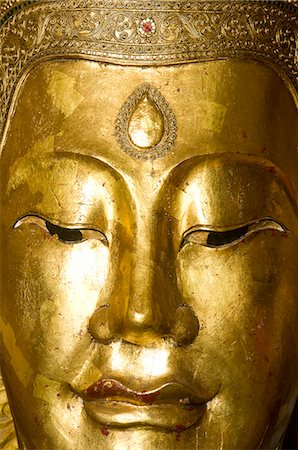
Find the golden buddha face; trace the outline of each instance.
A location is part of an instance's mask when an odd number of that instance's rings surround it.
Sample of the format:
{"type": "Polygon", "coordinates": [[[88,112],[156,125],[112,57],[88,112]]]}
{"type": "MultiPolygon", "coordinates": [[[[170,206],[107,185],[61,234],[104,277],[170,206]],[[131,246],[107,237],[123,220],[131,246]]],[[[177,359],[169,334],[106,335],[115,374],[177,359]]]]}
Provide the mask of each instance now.
{"type": "Polygon", "coordinates": [[[276,449],[285,429],[297,394],[298,256],[297,210],[294,189],[298,189],[297,114],[293,99],[283,80],[269,67],[250,61],[217,61],[169,67],[145,68],[113,66],[87,61],[42,62],[31,71],[18,92],[3,146],[1,186],[2,209],[1,258],[3,262],[1,288],[2,369],[21,448],[40,449],[218,449],[276,449]],[[154,154],[163,136],[172,132],[172,140],[162,155],[154,154]],[[133,102],[145,82],[148,94],[133,102]],[[129,102],[134,106],[126,116],[122,113],[129,102]],[[131,154],[124,146],[131,145],[131,154]]]}

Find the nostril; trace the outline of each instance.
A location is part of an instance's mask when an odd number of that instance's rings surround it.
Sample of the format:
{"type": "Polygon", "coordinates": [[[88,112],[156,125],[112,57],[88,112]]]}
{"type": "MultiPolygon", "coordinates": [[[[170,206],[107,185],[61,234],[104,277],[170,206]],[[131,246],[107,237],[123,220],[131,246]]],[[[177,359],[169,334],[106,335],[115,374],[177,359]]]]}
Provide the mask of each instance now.
{"type": "MultiPolygon", "coordinates": [[[[155,323],[155,327],[146,325],[141,320],[141,324],[137,319],[144,319],[142,314],[136,318],[134,315],[134,321],[127,330],[117,327],[116,320],[109,305],[105,305],[96,309],[89,322],[89,332],[96,341],[103,344],[109,344],[112,340],[120,338],[128,342],[140,345],[147,345],[166,336],[172,336],[177,344],[181,346],[189,345],[194,341],[198,334],[200,326],[198,319],[190,306],[186,305],[179,305],[172,316],[172,327],[163,329],[155,323]]],[[[160,321],[157,322],[160,326],[160,321]]]]}
{"type": "Polygon", "coordinates": [[[110,305],[106,305],[100,307],[96,309],[91,318],[89,324],[89,331],[93,338],[99,342],[105,344],[110,342],[115,336],[114,324],[111,321],[110,305]]]}
{"type": "Polygon", "coordinates": [[[197,336],[200,328],[199,321],[191,307],[187,305],[180,305],[176,311],[175,318],[175,322],[172,327],[171,332],[172,335],[176,341],[178,345],[188,345],[192,343],[197,336]]]}

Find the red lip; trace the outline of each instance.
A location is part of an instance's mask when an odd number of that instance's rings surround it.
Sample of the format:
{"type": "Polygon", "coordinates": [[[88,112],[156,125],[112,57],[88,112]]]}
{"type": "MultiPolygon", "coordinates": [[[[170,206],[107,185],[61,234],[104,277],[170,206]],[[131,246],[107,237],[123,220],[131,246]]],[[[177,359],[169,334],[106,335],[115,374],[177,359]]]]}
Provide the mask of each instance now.
{"type": "Polygon", "coordinates": [[[141,404],[176,403],[178,402],[185,405],[198,405],[206,402],[208,400],[200,398],[190,389],[180,383],[174,382],[169,382],[162,385],[155,389],[140,391],[135,391],[127,387],[120,382],[114,379],[99,379],[84,390],[81,394],[84,399],[91,401],[103,399],[106,400],[117,400],[129,402],[136,404],[141,404]]]}
{"type": "MultiPolygon", "coordinates": [[[[159,385],[157,380],[146,389],[140,391],[134,390],[115,379],[111,378],[101,378],[83,390],[71,389],[84,400],[84,407],[87,414],[91,419],[100,424],[106,426],[120,428],[128,428],[142,426],[165,429],[170,431],[185,430],[197,424],[203,417],[207,410],[207,404],[216,395],[216,391],[212,395],[201,392],[197,393],[190,388],[179,382],[160,380],[159,385]]],[[[142,386],[146,386],[145,379],[142,386]]]]}

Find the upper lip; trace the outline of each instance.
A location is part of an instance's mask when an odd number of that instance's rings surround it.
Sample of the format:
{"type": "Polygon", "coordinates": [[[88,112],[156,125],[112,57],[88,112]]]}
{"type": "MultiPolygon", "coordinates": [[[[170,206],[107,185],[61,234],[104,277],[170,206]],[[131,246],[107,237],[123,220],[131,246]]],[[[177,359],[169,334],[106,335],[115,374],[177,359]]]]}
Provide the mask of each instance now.
{"type": "Polygon", "coordinates": [[[138,391],[131,389],[115,379],[105,378],[101,378],[92,384],[79,394],[87,401],[101,400],[122,401],[135,404],[157,404],[178,403],[186,405],[199,405],[207,402],[209,399],[203,399],[188,387],[178,382],[172,381],[164,383],[154,389],[138,391]]]}

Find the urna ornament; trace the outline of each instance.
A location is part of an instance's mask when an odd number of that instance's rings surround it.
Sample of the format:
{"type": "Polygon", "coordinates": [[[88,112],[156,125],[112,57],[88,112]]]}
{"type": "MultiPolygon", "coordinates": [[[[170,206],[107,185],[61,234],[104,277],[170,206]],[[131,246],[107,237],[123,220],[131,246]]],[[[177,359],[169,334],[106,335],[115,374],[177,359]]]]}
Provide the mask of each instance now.
{"type": "Polygon", "coordinates": [[[0,1],[1,264],[1,391],[0,447],[7,450],[75,450],[280,449],[296,401],[298,385],[298,211],[297,207],[298,175],[297,55],[298,11],[297,1],[193,0],[4,0],[0,1]]]}

